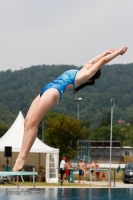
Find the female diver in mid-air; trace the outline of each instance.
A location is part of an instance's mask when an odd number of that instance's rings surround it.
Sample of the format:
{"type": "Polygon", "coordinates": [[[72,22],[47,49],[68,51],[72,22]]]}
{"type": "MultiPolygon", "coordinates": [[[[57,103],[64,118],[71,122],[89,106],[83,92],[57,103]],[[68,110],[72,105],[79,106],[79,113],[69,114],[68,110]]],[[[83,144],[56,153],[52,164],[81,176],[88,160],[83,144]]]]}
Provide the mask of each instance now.
{"type": "Polygon", "coordinates": [[[89,86],[95,84],[95,79],[99,78],[101,74],[101,72],[100,68],[119,55],[123,55],[127,50],[127,47],[124,47],[118,50],[112,49],[108,50],[99,55],[91,60],[87,63],[85,63],[82,69],[78,70],[73,69],[71,70],[65,71],[63,74],[53,81],[45,86],[41,91],[39,95],[35,98],[30,107],[24,122],[24,134],[21,149],[14,166],[12,171],[18,171],[22,169],[25,162],[27,160],[28,154],[36,138],[38,131],[38,126],[42,119],[50,109],[58,104],[61,99],[63,94],[65,90],[72,89],[74,90],[74,93],[87,86],[89,86]]]}

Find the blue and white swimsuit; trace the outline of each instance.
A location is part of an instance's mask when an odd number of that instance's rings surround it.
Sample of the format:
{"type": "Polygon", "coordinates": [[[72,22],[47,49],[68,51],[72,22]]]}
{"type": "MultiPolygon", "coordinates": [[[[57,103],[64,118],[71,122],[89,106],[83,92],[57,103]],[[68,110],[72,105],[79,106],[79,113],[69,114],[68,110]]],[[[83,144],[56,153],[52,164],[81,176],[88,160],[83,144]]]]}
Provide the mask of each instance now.
{"type": "Polygon", "coordinates": [[[60,97],[60,101],[62,97],[62,95],[64,92],[67,86],[70,84],[74,85],[75,78],[77,73],[79,70],[72,69],[72,70],[65,71],[65,72],[53,81],[48,84],[41,90],[40,95],[41,97],[43,93],[47,90],[51,88],[54,88],[58,90],[60,97]]]}

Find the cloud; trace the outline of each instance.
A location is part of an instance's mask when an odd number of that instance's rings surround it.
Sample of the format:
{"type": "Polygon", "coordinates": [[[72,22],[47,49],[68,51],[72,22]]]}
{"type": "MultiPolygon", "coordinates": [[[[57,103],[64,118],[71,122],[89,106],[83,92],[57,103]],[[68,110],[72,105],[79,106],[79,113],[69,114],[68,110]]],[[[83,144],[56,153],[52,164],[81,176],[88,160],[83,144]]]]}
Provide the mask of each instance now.
{"type": "Polygon", "coordinates": [[[128,52],[123,56],[115,59],[110,63],[128,63],[133,62],[132,54],[133,50],[132,40],[133,30],[132,26],[133,22],[132,12],[133,2],[129,0],[114,0],[110,1],[104,0],[99,1],[97,0],[92,1],[86,0],[66,0],[68,1],[58,0],[54,1],[50,0],[11,0],[1,0],[0,5],[0,29],[1,33],[0,42],[0,52],[1,56],[0,63],[0,70],[13,69],[18,69],[28,67],[32,65],[47,64],[72,64],[80,66],[96,55],[109,48],[119,48],[123,46],[128,46],[129,48],[128,52]]]}

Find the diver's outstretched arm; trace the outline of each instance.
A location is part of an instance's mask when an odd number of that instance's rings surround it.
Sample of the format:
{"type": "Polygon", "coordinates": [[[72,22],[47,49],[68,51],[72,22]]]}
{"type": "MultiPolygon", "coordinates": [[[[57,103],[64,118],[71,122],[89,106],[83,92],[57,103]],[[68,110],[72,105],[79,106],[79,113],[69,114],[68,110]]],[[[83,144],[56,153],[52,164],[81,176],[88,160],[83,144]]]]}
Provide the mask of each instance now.
{"type": "Polygon", "coordinates": [[[104,57],[109,54],[111,54],[116,51],[118,50],[115,49],[109,49],[105,51],[92,59],[87,63],[90,63],[95,64],[96,63],[103,57],[104,57]]]}
{"type": "Polygon", "coordinates": [[[116,57],[120,55],[122,55],[127,51],[127,47],[124,47],[118,50],[115,50],[114,52],[100,58],[99,61],[98,61],[94,64],[93,65],[89,70],[86,70],[89,72],[87,72],[89,80],[103,65],[104,65],[111,61],[112,60],[116,57]]]}
{"type": "MultiPolygon", "coordinates": [[[[106,53],[106,52],[102,54],[101,54],[96,58],[100,58],[97,62],[93,64],[89,63],[86,63],[84,66],[78,73],[75,80],[75,84],[78,86],[86,82],[92,77],[96,74],[96,73],[101,67],[109,62],[119,55],[123,55],[127,50],[127,47],[124,47],[118,50],[113,51],[112,53],[106,55],[106,53]],[[105,53],[105,56],[102,55],[104,55],[105,53]]],[[[94,60],[94,63],[96,60],[98,59],[94,60]]]]}

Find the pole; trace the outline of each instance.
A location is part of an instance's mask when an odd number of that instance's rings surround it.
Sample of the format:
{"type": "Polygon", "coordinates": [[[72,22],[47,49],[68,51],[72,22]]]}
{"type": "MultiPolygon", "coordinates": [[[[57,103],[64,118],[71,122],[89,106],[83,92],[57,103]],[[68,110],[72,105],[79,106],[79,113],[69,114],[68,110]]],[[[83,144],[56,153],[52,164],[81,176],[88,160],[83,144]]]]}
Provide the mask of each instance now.
{"type": "Polygon", "coordinates": [[[77,119],[79,119],[79,101],[77,104],[77,119]]]}
{"type": "Polygon", "coordinates": [[[77,104],[77,118],[79,121],[79,104],[81,100],[82,102],[82,98],[76,98],[77,104]]]}
{"type": "Polygon", "coordinates": [[[110,171],[109,176],[109,182],[111,188],[111,165],[112,151],[112,130],[113,116],[113,109],[115,105],[115,101],[113,98],[110,100],[111,108],[111,122],[110,135],[110,169],[109,173],[110,171]]]}
{"type": "Polygon", "coordinates": [[[116,175],[115,169],[114,171],[114,187],[115,187],[116,175]]]}
{"type": "MultiPolygon", "coordinates": [[[[35,189],[35,175],[33,175],[33,186],[35,189]]],[[[33,167],[33,172],[35,172],[35,167],[33,167]]]]}
{"type": "Polygon", "coordinates": [[[44,121],[42,121],[42,142],[44,142],[44,121]]]}

